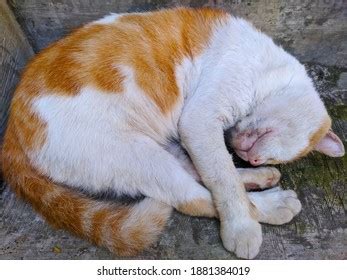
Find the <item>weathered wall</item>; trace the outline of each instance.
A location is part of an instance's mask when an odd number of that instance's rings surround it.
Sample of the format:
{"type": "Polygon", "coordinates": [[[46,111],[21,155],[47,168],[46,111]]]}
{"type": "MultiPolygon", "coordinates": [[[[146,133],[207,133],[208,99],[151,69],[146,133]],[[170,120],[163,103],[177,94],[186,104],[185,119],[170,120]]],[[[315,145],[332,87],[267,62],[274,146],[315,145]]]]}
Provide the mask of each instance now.
{"type": "Polygon", "coordinates": [[[9,104],[16,84],[18,81],[20,72],[29,57],[33,54],[32,50],[14,17],[12,13],[5,2],[5,1],[0,0],[0,105],[0,139],[2,138],[4,131],[7,118],[9,104]]]}
{"type": "Polygon", "coordinates": [[[267,32],[303,61],[343,67],[347,67],[346,55],[347,51],[347,0],[216,0],[112,0],[106,1],[80,0],[9,0],[19,22],[24,30],[33,46],[36,52],[51,42],[60,38],[74,28],[82,24],[98,18],[110,12],[127,12],[152,10],[164,7],[183,6],[216,6],[221,7],[236,15],[243,16],[254,22],[256,26],[267,32]]]}

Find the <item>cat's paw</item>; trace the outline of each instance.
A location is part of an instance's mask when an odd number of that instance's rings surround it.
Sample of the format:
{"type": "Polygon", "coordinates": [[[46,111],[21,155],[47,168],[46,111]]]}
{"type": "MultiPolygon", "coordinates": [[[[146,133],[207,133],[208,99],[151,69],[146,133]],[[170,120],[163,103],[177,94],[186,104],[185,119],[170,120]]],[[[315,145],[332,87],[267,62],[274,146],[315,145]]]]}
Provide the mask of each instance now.
{"type": "Polygon", "coordinates": [[[235,253],[237,257],[245,259],[251,259],[255,258],[259,251],[262,241],[262,234],[261,225],[256,221],[250,218],[245,218],[243,219],[239,218],[232,221],[221,221],[221,235],[222,241],[224,246],[227,250],[235,253]]]}
{"type": "Polygon", "coordinates": [[[246,189],[249,190],[259,189],[264,189],[269,188],[276,185],[279,181],[281,177],[281,173],[280,172],[277,168],[271,167],[260,167],[258,168],[252,169],[248,169],[242,172],[241,173],[241,177],[244,182],[246,189]]]}
{"type": "Polygon", "coordinates": [[[264,167],[259,169],[264,169],[265,177],[264,175],[263,180],[264,180],[262,186],[267,187],[272,187],[276,185],[279,181],[281,177],[281,173],[280,172],[277,168],[271,167],[264,167]]]}
{"type": "Polygon", "coordinates": [[[300,202],[297,197],[297,194],[292,190],[284,190],[278,187],[272,189],[266,190],[259,192],[249,193],[249,197],[252,203],[256,206],[257,216],[258,221],[262,223],[266,223],[275,225],[279,225],[284,224],[289,222],[300,212],[302,207],[300,202]]]}

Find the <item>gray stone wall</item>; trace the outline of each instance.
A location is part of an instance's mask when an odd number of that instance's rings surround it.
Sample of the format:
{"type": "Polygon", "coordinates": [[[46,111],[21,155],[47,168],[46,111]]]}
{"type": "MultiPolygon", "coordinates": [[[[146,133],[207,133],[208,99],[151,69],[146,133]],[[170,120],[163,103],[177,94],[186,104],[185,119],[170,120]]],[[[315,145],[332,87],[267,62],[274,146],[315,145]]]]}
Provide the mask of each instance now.
{"type": "Polygon", "coordinates": [[[84,0],[10,0],[9,2],[19,22],[29,39],[35,51],[39,50],[68,33],[68,32],[84,23],[91,21],[111,12],[126,12],[154,10],[167,7],[184,6],[199,7],[203,6],[220,7],[236,15],[244,17],[250,20],[259,28],[272,36],[288,50],[295,55],[302,61],[318,63],[331,66],[347,67],[346,55],[347,51],[347,0],[341,0],[217,0],[110,0],[106,1],[84,0]]]}
{"type": "Polygon", "coordinates": [[[21,71],[28,59],[33,53],[32,49],[24,35],[10,10],[4,1],[0,1],[0,140],[2,137],[6,126],[6,122],[8,113],[8,109],[14,89],[19,79],[19,76],[21,71]]]}

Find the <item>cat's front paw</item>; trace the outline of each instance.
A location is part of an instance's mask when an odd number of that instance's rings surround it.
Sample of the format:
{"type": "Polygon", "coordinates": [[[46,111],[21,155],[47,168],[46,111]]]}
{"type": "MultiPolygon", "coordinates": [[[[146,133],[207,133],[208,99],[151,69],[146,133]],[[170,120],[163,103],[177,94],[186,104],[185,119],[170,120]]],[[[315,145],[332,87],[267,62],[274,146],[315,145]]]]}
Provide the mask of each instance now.
{"type": "Polygon", "coordinates": [[[301,210],[301,204],[297,197],[297,194],[292,190],[284,190],[279,187],[259,192],[250,193],[248,194],[251,201],[255,206],[257,210],[257,218],[259,222],[271,224],[275,225],[279,225],[287,223],[291,221],[301,210]]]}
{"type": "Polygon", "coordinates": [[[264,178],[263,186],[270,187],[275,186],[279,181],[281,177],[281,173],[280,172],[277,168],[273,167],[262,167],[258,169],[262,170],[266,175],[262,178],[264,178]]]}
{"type": "Polygon", "coordinates": [[[258,167],[260,168],[246,169],[239,169],[239,172],[241,176],[241,178],[247,190],[262,189],[264,189],[272,187],[276,185],[279,181],[281,177],[281,173],[280,172],[277,168],[271,167],[258,167]]]}
{"type": "Polygon", "coordinates": [[[262,241],[262,234],[261,225],[256,221],[250,218],[245,218],[243,219],[239,218],[232,221],[221,221],[221,235],[222,241],[224,246],[227,250],[235,253],[237,257],[245,259],[251,259],[255,258],[259,251],[262,241]]]}

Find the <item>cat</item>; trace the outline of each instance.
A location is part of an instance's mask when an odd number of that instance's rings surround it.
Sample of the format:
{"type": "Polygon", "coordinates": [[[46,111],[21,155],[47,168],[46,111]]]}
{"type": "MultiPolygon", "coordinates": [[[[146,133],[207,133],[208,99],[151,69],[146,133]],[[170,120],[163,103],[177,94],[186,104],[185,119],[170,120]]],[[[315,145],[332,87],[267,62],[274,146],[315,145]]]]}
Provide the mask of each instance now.
{"type": "Polygon", "coordinates": [[[208,8],[176,8],[145,13],[113,14],[78,29],[39,53],[27,66],[13,97],[8,123],[3,143],[1,160],[4,178],[18,195],[25,200],[54,227],[62,228],[120,255],[135,255],[155,242],[170,216],[173,208],[188,215],[220,218],[221,236],[225,248],[241,258],[254,258],[258,253],[263,238],[260,223],[281,224],[289,222],[302,208],[294,191],[274,188],[258,192],[246,192],[246,188],[275,186],[281,177],[279,171],[273,167],[261,167],[254,169],[236,169],[224,140],[224,131],[231,130],[228,139],[238,155],[255,166],[293,161],[315,150],[334,157],[344,155],[343,143],[331,130],[331,120],[304,67],[293,57],[246,21],[221,10],[208,8]],[[93,199],[94,194],[109,191],[132,197],[143,196],[136,204],[93,199]]]}

